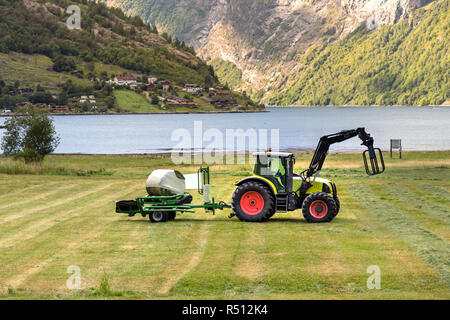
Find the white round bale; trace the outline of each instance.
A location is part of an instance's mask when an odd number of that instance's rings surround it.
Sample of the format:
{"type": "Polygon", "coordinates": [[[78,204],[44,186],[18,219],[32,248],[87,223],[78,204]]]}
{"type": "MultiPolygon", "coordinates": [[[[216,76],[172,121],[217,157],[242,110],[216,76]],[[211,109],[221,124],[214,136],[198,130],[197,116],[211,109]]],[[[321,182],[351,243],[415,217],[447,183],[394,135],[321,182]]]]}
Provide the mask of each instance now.
{"type": "Polygon", "coordinates": [[[146,182],[146,189],[148,194],[154,196],[166,196],[170,195],[183,194],[185,190],[185,178],[181,172],[174,170],[159,169],[153,171],[149,176],[146,182]]]}

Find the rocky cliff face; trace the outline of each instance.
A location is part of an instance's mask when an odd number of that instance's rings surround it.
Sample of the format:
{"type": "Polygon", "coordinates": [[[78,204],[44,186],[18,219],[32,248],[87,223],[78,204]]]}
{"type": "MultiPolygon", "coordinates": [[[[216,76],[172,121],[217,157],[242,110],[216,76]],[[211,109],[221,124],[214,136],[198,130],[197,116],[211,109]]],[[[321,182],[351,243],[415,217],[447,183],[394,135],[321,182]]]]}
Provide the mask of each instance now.
{"type": "Polygon", "coordinates": [[[234,63],[242,72],[242,88],[250,90],[260,98],[268,95],[267,90],[272,87],[282,88],[285,75],[298,67],[298,61],[312,45],[327,42],[331,42],[341,39],[358,28],[362,24],[366,24],[368,29],[375,29],[384,24],[391,24],[409,16],[411,10],[424,5],[431,0],[213,0],[209,1],[199,0],[107,0],[108,4],[122,7],[131,14],[137,14],[157,25],[160,31],[166,31],[186,41],[197,49],[200,56],[206,60],[217,58],[234,63]]]}

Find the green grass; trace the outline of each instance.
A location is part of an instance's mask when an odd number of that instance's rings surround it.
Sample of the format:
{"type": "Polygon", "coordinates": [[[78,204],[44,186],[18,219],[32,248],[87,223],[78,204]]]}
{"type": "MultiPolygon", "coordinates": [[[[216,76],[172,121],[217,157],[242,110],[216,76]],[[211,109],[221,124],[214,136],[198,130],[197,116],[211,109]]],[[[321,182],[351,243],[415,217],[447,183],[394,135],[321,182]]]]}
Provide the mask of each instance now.
{"type": "Polygon", "coordinates": [[[90,85],[90,82],[86,79],[82,79],[63,73],[58,73],[52,70],[53,64],[50,58],[40,54],[30,55],[13,52],[7,53],[9,54],[0,53],[0,78],[6,81],[13,82],[19,79],[21,87],[35,87],[39,84],[44,88],[49,90],[54,93],[59,92],[57,85],[64,83],[68,80],[72,80],[74,84],[83,85],[90,85]]]}
{"type": "MultiPolygon", "coordinates": [[[[32,298],[55,299],[119,299],[210,298],[215,299],[258,298],[281,299],[450,299],[449,261],[450,159],[447,152],[407,152],[403,160],[386,158],[386,173],[371,178],[364,174],[360,154],[330,154],[321,177],[331,177],[337,184],[342,206],[341,212],[330,224],[306,224],[299,210],[288,213],[278,213],[267,223],[255,224],[239,222],[236,218],[228,219],[229,209],[214,216],[200,210],[195,214],[178,215],[175,221],[153,225],[140,216],[132,217],[114,214],[114,201],[145,194],[145,181],[148,174],[156,168],[174,168],[169,158],[150,156],[48,156],[39,170],[32,166],[8,174],[1,168],[14,167],[12,160],[0,158],[0,299],[32,298]],[[80,266],[82,290],[71,291],[66,288],[67,268],[70,264],[80,266]],[[381,290],[366,289],[367,269],[372,264],[381,268],[381,290]],[[95,172],[90,175],[57,173],[58,166],[69,172],[95,172]],[[109,175],[94,174],[104,168],[109,175]]],[[[212,165],[212,192],[216,200],[230,201],[235,182],[251,171],[250,165],[212,165]]],[[[297,156],[296,171],[304,167],[312,155],[302,154],[297,156]]],[[[197,165],[177,166],[182,173],[195,172],[197,165]]],[[[194,203],[201,203],[201,196],[194,193],[194,203]]]]}
{"type": "Polygon", "coordinates": [[[127,111],[136,112],[160,112],[162,111],[160,107],[152,104],[143,96],[135,92],[128,90],[114,90],[114,94],[116,98],[116,102],[120,109],[127,111]]]}
{"type": "MultiPolygon", "coordinates": [[[[114,90],[114,94],[116,98],[116,102],[120,109],[125,111],[136,112],[162,112],[183,112],[216,111],[220,111],[210,104],[208,99],[205,97],[193,97],[193,102],[195,102],[197,106],[196,108],[182,107],[178,107],[174,108],[170,107],[163,109],[159,106],[151,104],[145,97],[145,93],[139,94],[133,91],[127,90],[114,90]]],[[[178,96],[183,97],[185,93],[179,90],[178,96]]],[[[230,108],[223,110],[231,110],[230,108]]]]}

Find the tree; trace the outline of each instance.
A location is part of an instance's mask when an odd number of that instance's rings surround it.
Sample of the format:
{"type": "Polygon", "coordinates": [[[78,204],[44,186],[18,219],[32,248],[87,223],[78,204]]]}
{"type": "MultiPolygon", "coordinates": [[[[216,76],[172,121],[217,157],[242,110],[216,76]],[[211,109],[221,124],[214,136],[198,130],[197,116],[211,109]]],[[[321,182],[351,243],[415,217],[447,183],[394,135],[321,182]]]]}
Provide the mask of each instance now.
{"type": "Polygon", "coordinates": [[[68,96],[66,91],[62,90],[58,96],[56,101],[59,105],[63,105],[67,104],[68,100],[68,96]]]}
{"type": "Polygon", "coordinates": [[[33,94],[30,98],[30,102],[31,102],[35,104],[40,103],[53,103],[54,101],[54,100],[51,93],[42,91],[37,91],[37,92],[33,94]]]}
{"type": "Polygon", "coordinates": [[[151,102],[153,105],[157,105],[159,104],[159,100],[158,96],[154,95],[153,94],[151,98],[151,102]]]}
{"type": "Polygon", "coordinates": [[[113,109],[115,105],[115,98],[113,96],[109,96],[105,99],[105,103],[108,109],[113,109]]]}
{"type": "Polygon", "coordinates": [[[53,124],[53,120],[44,112],[36,108],[29,108],[26,116],[13,116],[5,121],[6,132],[3,136],[1,146],[6,156],[14,156],[15,159],[23,158],[27,162],[41,162],[46,155],[54,151],[59,144],[60,139],[57,135],[53,124]]]}
{"type": "Polygon", "coordinates": [[[53,70],[57,72],[68,72],[72,71],[76,69],[76,65],[73,59],[69,58],[66,57],[62,55],[58,55],[54,60],[53,70]]]}

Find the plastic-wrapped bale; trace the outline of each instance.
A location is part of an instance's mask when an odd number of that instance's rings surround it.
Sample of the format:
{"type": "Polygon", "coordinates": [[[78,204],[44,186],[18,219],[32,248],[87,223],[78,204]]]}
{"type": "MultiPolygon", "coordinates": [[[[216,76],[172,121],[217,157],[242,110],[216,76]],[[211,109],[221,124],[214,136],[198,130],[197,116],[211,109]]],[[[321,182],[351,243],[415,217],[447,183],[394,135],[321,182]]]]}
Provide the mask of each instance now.
{"type": "Polygon", "coordinates": [[[181,172],[174,170],[169,170],[159,169],[153,171],[149,176],[146,183],[146,189],[148,194],[152,196],[166,196],[170,195],[183,194],[185,190],[185,178],[181,172]]]}

